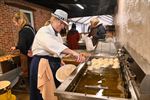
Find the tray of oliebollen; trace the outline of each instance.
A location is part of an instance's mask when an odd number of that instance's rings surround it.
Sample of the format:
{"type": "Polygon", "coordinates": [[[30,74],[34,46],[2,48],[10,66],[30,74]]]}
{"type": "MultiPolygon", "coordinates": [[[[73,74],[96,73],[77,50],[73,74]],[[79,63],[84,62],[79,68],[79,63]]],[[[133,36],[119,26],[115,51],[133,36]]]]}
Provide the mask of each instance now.
{"type": "Polygon", "coordinates": [[[101,73],[102,70],[108,68],[117,69],[121,68],[120,67],[119,59],[116,57],[102,57],[96,58],[97,57],[93,58],[92,58],[88,61],[87,62],[87,70],[98,73],[101,73]]]}

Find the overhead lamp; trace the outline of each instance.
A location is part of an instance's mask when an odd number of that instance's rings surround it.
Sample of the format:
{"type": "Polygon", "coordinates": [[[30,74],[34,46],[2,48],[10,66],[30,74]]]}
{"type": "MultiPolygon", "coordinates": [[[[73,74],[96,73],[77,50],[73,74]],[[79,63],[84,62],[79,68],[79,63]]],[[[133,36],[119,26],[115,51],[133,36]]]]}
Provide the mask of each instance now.
{"type": "Polygon", "coordinates": [[[82,9],[84,9],[84,8],[81,4],[77,4],[75,5],[82,9]]]}

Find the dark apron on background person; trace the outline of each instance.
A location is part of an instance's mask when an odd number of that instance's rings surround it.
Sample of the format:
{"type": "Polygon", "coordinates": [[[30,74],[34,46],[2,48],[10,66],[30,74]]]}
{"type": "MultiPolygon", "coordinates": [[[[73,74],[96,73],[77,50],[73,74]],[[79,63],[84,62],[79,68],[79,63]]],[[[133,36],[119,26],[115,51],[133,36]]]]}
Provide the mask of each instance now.
{"type": "Polygon", "coordinates": [[[57,57],[56,59],[56,57],[46,56],[38,56],[37,55],[33,56],[33,57],[30,68],[30,100],[43,100],[42,97],[42,96],[40,92],[37,88],[37,84],[38,70],[38,66],[41,58],[44,58],[48,60],[52,71],[53,72],[54,82],[55,80],[56,89],[61,83],[56,79],[55,75],[58,68],[59,69],[61,63],[61,59],[57,57]]]}

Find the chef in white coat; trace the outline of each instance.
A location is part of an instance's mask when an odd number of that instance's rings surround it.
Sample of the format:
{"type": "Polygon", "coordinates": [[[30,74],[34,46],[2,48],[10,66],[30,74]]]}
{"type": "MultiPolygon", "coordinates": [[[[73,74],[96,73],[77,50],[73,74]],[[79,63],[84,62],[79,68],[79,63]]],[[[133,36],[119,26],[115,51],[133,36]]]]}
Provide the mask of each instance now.
{"type": "Polygon", "coordinates": [[[38,89],[37,88],[37,81],[38,65],[41,58],[44,58],[48,60],[49,62],[49,64],[53,73],[53,75],[56,87],[58,87],[60,84],[60,82],[56,79],[55,74],[57,70],[61,65],[61,61],[60,56],[62,54],[70,54],[75,57],[76,61],[79,62],[83,62],[85,61],[85,57],[84,57],[80,54],[70,49],[66,46],[63,43],[63,41],[59,32],[63,29],[64,29],[66,25],[68,25],[67,21],[68,15],[66,12],[60,9],[57,9],[52,15],[50,19],[50,24],[39,29],[34,39],[34,41],[32,47],[33,57],[30,68],[30,100],[42,100],[42,97],[38,89]]]}

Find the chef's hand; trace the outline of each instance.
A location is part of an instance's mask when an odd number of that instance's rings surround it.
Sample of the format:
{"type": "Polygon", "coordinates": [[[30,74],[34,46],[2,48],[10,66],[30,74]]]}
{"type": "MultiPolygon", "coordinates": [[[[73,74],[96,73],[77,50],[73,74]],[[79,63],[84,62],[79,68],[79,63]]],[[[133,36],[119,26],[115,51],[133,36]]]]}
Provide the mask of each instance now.
{"type": "Polygon", "coordinates": [[[61,66],[64,66],[65,64],[65,63],[62,59],[61,61],[61,66]]]}
{"type": "Polygon", "coordinates": [[[86,57],[81,54],[79,54],[77,61],[78,62],[85,62],[86,59],[84,58],[86,57]]]}
{"type": "Polygon", "coordinates": [[[30,50],[29,49],[27,55],[30,57],[34,56],[33,55],[32,51],[30,50]]]}
{"type": "Polygon", "coordinates": [[[16,50],[16,47],[11,47],[10,51],[11,50],[16,50]]]}
{"type": "Polygon", "coordinates": [[[84,56],[82,54],[74,53],[73,56],[75,57],[77,62],[84,62],[86,60],[84,56]]]}

